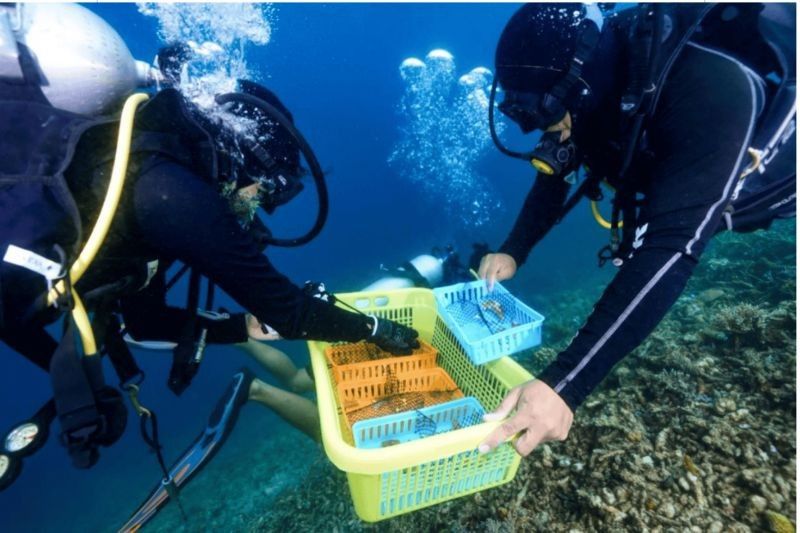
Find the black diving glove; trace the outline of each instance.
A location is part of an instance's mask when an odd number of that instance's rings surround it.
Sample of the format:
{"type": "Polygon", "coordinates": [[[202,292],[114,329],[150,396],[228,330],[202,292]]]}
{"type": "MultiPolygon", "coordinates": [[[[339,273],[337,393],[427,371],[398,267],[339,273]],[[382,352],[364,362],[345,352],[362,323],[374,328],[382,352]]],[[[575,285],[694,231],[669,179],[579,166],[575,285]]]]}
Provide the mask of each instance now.
{"type": "Polygon", "coordinates": [[[367,340],[375,344],[384,350],[396,355],[411,355],[412,350],[419,347],[418,332],[414,329],[386,319],[370,316],[374,322],[373,330],[367,340]]]}

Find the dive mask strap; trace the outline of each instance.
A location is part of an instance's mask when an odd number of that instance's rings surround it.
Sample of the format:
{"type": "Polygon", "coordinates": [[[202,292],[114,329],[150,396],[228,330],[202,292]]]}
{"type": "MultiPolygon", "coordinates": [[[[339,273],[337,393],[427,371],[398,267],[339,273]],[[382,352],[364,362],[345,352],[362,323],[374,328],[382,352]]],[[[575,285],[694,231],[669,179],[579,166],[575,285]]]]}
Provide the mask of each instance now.
{"type": "MultiPolygon", "coordinates": [[[[536,113],[546,125],[540,125],[539,129],[543,129],[561,120],[567,111],[565,100],[569,94],[580,81],[584,64],[595,51],[600,37],[600,30],[595,22],[587,19],[581,23],[581,30],[577,41],[575,54],[572,59],[568,71],[550,91],[544,94],[539,102],[536,113]]],[[[494,112],[497,88],[497,77],[495,76],[491,87],[489,105],[489,122],[490,132],[493,142],[500,152],[507,156],[531,162],[532,152],[524,153],[511,150],[504,146],[497,135],[494,118],[494,112]]],[[[588,92],[588,87],[581,96],[588,92]]]]}
{"type": "Polygon", "coordinates": [[[600,32],[596,24],[589,20],[584,20],[581,24],[581,31],[576,46],[576,50],[567,72],[551,90],[545,94],[541,104],[543,115],[554,122],[560,119],[566,111],[565,101],[569,93],[575,86],[581,78],[584,65],[596,48],[600,36],[600,32]],[[557,117],[554,115],[562,115],[557,117]]]}
{"type": "Polygon", "coordinates": [[[510,157],[523,160],[530,163],[531,158],[531,154],[513,151],[504,146],[498,136],[495,125],[494,112],[496,100],[497,85],[498,85],[497,77],[495,76],[493,80],[490,92],[490,97],[488,109],[489,117],[489,125],[491,137],[498,150],[505,155],[510,157]]]}

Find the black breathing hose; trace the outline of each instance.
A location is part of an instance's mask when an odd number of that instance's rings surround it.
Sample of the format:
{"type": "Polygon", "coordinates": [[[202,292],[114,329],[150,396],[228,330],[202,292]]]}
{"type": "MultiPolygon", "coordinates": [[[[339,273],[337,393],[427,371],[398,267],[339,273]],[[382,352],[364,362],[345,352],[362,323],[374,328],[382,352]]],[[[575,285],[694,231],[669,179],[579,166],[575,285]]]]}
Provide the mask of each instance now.
{"type": "Polygon", "coordinates": [[[308,232],[300,237],[279,239],[272,237],[264,238],[267,243],[275,246],[286,247],[295,247],[303,245],[311,241],[322,231],[327,219],[329,208],[329,201],[328,192],[324,177],[324,173],[312,149],[303,136],[286,117],[275,107],[261,99],[252,95],[241,93],[228,93],[214,97],[218,105],[223,105],[231,103],[241,104],[257,108],[288,131],[293,138],[308,164],[317,189],[318,207],[317,216],[314,224],[308,232]]]}

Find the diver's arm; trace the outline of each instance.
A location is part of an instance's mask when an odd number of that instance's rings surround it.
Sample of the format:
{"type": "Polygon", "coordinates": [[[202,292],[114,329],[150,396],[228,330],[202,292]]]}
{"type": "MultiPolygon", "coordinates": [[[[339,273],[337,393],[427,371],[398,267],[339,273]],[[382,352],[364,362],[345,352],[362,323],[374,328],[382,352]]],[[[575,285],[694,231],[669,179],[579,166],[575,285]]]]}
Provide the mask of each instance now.
{"type": "Polygon", "coordinates": [[[307,295],[276,270],[260,250],[251,235],[245,232],[214,186],[180,165],[162,158],[145,165],[135,187],[134,206],[138,232],[148,245],[167,256],[173,257],[196,268],[262,322],[268,324],[287,339],[307,338],[311,339],[353,341],[365,339],[372,331],[374,323],[370,318],[345,311],[307,295]]]}
{"type": "Polygon", "coordinates": [[[678,60],[665,88],[648,132],[655,159],[652,170],[642,183],[646,200],[639,220],[633,250],[570,345],[536,379],[511,390],[497,411],[486,416],[488,420],[505,420],[478,448],[485,453],[520,432],[514,446],[520,454],[527,455],[541,442],[566,439],[572,422],[573,412],[620,360],[638,346],[656,326],[680,295],[702,251],[715,232],[739,174],[757,116],[754,84],[734,60],[712,53],[699,56],[689,47],[678,60]],[[698,91],[697,86],[708,87],[709,91],[698,91]]]}
{"type": "Polygon", "coordinates": [[[510,255],[515,260],[517,268],[524,263],[533,247],[548,233],[556,223],[566,199],[570,185],[562,179],[539,174],[524,203],[522,209],[510,234],[500,248],[498,252],[510,255]]]}
{"type": "MultiPolygon", "coordinates": [[[[126,330],[136,341],[151,340],[178,342],[185,325],[191,317],[189,310],[168,306],[166,300],[166,288],[165,273],[159,270],[145,289],[119,299],[126,330]]],[[[217,320],[199,316],[200,325],[207,331],[206,342],[213,344],[229,344],[246,342],[248,338],[245,315],[241,313],[220,315],[217,320]]]]}

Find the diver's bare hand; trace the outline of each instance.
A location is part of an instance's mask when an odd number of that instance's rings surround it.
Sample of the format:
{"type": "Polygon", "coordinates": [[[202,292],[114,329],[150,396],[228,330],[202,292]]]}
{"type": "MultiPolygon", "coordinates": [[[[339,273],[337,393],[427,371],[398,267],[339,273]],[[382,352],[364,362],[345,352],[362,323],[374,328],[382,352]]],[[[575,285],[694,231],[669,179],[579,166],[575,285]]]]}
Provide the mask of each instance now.
{"type": "Polygon", "coordinates": [[[549,441],[562,441],[566,439],[573,421],[573,412],[559,395],[543,381],[533,380],[511,389],[497,410],[484,416],[484,421],[496,421],[504,419],[515,409],[515,413],[490,435],[479,447],[480,453],[486,453],[515,435],[521,434],[513,445],[520,455],[526,456],[541,443],[549,441]]]}
{"type": "Polygon", "coordinates": [[[489,253],[482,258],[479,268],[478,274],[480,278],[486,280],[488,290],[492,292],[495,281],[503,281],[511,278],[515,275],[517,268],[517,264],[513,257],[507,254],[499,253],[489,253]]]}
{"type": "Polygon", "coordinates": [[[250,338],[257,341],[270,341],[279,340],[281,337],[277,332],[262,323],[253,315],[248,313],[246,316],[247,330],[250,338]]]}

